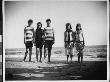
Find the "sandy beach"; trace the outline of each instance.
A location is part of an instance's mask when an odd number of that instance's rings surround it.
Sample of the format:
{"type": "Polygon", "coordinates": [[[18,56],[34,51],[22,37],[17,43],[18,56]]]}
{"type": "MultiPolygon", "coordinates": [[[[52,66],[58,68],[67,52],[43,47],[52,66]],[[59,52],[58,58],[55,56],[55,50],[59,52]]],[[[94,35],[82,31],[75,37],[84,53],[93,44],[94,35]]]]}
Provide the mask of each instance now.
{"type": "MultiPolygon", "coordinates": [[[[84,60],[83,64],[79,64],[77,61],[77,53],[74,49],[74,54],[72,62],[69,61],[69,63],[66,62],[66,56],[64,51],[65,51],[63,47],[52,48],[51,62],[50,63],[46,62],[48,61],[46,56],[46,59],[42,58],[42,63],[40,62],[36,62],[36,59],[35,50],[33,47],[32,62],[27,62],[29,61],[29,57],[28,55],[25,62],[23,62],[24,55],[25,53],[25,49],[23,48],[19,49],[6,49],[5,56],[5,77],[6,81],[11,80],[31,80],[66,80],[107,80],[107,47],[105,46],[88,46],[90,47],[85,47],[84,52],[84,56],[83,60],[84,60]]],[[[45,56],[43,55],[42,55],[43,57],[45,56]]]]}
{"type": "Polygon", "coordinates": [[[106,58],[87,58],[85,55],[84,60],[84,61],[82,65],[80,65],[77,61],[77,56],[75,56],[73,57],[73,61],[68,63],[66,63],[66,56],[62,55],[64,56],[56,57],[54,54],[51,58],[51,62],[49,63],[47,62],[47,58],[44,60],[42,60],[42,63],[38,62],[36,62],[35,56],[36,55],[32,56],[32,62],[28,62],[28,56],[26,62],[22,62],[23,57],[24,55],[19,56],[17,55],[7,55],[6,58],[6,65],[5,63],[6,68],[5,72],[6,72],[5,76],[6,80],[106,80],[107,78],[107,63],[106,58]]]}

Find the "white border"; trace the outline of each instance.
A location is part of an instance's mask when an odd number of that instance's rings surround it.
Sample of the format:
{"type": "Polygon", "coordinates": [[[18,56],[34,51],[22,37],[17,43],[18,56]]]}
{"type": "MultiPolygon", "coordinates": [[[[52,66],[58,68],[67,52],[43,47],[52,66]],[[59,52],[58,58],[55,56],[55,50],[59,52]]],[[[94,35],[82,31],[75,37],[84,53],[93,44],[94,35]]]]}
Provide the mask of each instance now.
{"type": "Polygon", "coordinates": [[[110,15],[109,10],[109,0],[107,3],[107,46],[108,44],[107,49],[107,80],[110,81],[110,77],[109,79],[110,75],[109,77],[110,69],[108,68],[110,68],[109,64],[110,66],[109,62],[110,64],[109,55],[109,45],[110,47],[109,42],[110,42],[109,39],[109,28],[110,30],[109,25],[109,21],[110,23],[109,19],[110,15]]]}
{"type": "MultiPolygon", "coordinates": [[[[109,77],[109,72],[110,74],[109,69],[110,71],[109,66],[109,61],[110,63],[109,56],[109,0],[67,0],[70,1],[107,1],[107,80],[42,80],[44,81],[40,80],[32,80],[28,81],[24,80],[26,81],[23,80],[19,81],[21,80],[17,81],[19,80],[15,81],[5,81],[5,27],[4,29],[5,23],[5,18],[4,14],[5,16],[4,12],[5,14],[4,7],[5,9],[4,2],[5,1],[42,1],[40,0],[3,0],[2,3],[3,18],[3,82],[45,82],[43,81],[48,82],[50,81],[51,82],[51,81],[56,82],[56,81],[59,82],[63,82],[67,81],[72,82],[72,81],[77,82],[89,82],[87,81],[92,82],[109,82],[110,78],[109,77]]],[[[46,0],[48,1],[60,1],[58,0],[46,0]]],[[[66,0],[59,0],[62,1],[68,1],[66,0]]],[[[41,0],[44,1],[45,1],[45,0],[41,0]]]]}
{"type": "Polygon", "coordinates": [[[4,11],[4,1],[2,1],[2,5],[3,17],[3,82],[5,82],[5,35],[4,30],[5,22],[5,18],[4,14],[5,16],[4,11]]]}
{"type": "Polygon", "coordinates": [[[110,1],[108,0],[2,0],[5,1],[110,1]]]}

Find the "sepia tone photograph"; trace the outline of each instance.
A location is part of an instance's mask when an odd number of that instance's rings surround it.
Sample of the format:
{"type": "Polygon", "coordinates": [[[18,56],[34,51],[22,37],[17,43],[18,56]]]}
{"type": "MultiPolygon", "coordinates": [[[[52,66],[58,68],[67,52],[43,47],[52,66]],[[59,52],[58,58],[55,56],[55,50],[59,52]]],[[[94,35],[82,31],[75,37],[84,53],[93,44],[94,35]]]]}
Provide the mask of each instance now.
{"type": "Polygon", "coordinates": [[[4,1],[4,18],[5,22],[4,24],[5,56],[5,80],[8,81],[40,81],[38,80],[45,81],[59,81],[66,80],[64,81],[75,80],[100,80],[104,81],[107,80],[107,45],[108,47],[107,38],[107,5],[108,1],[87,1],[65,0],[37,0],[35,1],[4,1]]]}

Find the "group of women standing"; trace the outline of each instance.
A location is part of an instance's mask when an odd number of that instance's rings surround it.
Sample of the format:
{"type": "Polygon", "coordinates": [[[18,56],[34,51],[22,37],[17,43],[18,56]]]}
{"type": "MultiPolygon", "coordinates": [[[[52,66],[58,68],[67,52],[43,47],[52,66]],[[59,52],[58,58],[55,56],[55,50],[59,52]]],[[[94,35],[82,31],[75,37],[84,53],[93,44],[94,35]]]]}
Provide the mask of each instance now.
{"type": "Polygon", "coordinates": [[[74,53],[73,52],[73,48],[75,48],[75,46],[78,53],[78,63],[82,63],[83,61],[83,54],[84,44],[85,46],[84,38],[81,26],[81,25],[79,22],[76,26],[76,31],[73,31],[70,23],[67,23],[66,26],[66,31],[64,32],[64,36],[65,50],[67,57],[67,63],[68,61],[69,55],[71,59],[72,62],[73,55],[74,53]]]}
{"type": "MultiPolygon", "coordinates": [[[[51,20],[49,19],[46,20],[47,25],[46,28],[42,29],[41,30],[42,24],[43,23],[39,22],[37,24],[37,28],[34,33],[34,28],[31,26],[33,22],[34,21],[30,19],[29,21],[28,19],[28,25],[29,26],[25,27],[24,32],[24,43],[26,47],[26,50],[25,55],[23,60],[24,62],[27,56],[29,50],[29,61],[31,61],[32,50],[33,44],[36,46],[36,56],[37,62],[40,61],[38,62],[42,62],[42,48],[44,45],[44,58],[46,58],[46,51],[48,51],[48,62],[50,62],[50,61],[52,46],[55,42],[54,30],[51,26],[51,20]],[[40,52],[40,60],[37,59],[39,59],[38,56],[39,54],[39,50],[40,52]]],[[[66,23],[66,31],[64,32],[64,36],[65,50],[67,57],[67,63],[68,61],[69,55],[71,59],[72,62],[73,52],[73,48],[76,47],[76,49],[78,52],[78,60],[79,64],[81,62],[82,64],[83,59],[83,55],[84,43],[84,39],[82,30],[81,25],[79,22],[76,26],[76,31],[73,31],[70,23],[66,23]]]]}
{"type": "Polygon", "coordinates": [[[42,25],[41,22],[38,22],[37,24],[37,28],[34,33],[34,28],[31,26],[33,22],[34,21],[30,19],[29,21],[28,19],[28,25],[29,26],[25,27],[24,32],[24,43],[26,47],[26,50],[25,55],[23,60],[24,62],[28,53],[28,49],[29,51],[29,61],[31,61],[32,50],[33,44],[36,46],[36,57],[37,61],[41,62],[42,56],[42,48],[44,44],[44,59],[46,56],[46,52],[48,49],[48,62],[50,62],[51,52],[52,48],[52,44],[53,45],[55,41],[54,34],[54,30],[51,26],[51,20],[49,19],[46,20],[47,25],[46,28],[42,29],[41,30],[42,25]],[[40,50],[40,61],[38,58],[39,52],[40,50]]]}

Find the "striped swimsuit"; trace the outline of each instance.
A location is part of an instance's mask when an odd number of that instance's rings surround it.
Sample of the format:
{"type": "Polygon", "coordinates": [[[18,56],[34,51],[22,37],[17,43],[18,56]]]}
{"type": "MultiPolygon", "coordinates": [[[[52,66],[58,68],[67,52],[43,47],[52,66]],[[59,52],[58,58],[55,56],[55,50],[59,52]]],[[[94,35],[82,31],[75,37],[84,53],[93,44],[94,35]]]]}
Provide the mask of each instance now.
{"type": "Polygon", "coordinates": [[[24,42],[25,40],[26,47],[32,47],[33,46],[34,34],[34,28],[32,27],[25,27],[24,32],[24,42]]]}
{"type": "Polygon", "coordinates": [[[54,31],[52,27],[47,27],[44,29],[45,33],[45,40],[53,40],[54,38],[54,31]]]}

